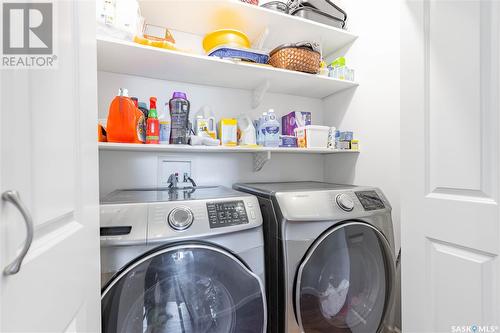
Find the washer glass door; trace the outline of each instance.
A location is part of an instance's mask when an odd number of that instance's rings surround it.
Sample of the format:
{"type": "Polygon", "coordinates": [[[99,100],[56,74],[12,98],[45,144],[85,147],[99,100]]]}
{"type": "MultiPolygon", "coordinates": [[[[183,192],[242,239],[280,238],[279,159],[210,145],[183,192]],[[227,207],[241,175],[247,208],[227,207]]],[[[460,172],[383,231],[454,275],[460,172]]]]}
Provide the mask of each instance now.
{"type": "Polygon", "coordinates": [[[308,333],[334,333],[338,332],[367,333],[374,333],[379,331],[388,308],[394,275],[394,266],[390,247],[384,236],[376,229],[367,224],[356,222],[351,222],[346,224],[333,228],[322,236],[312,245],[298,269],[295,288],[295,307],[297,319],[303,332],[308,333]]]}
{"type": "Polygon", "coordinates": [[[103,333],[118,332],[139,332],[156,333],[185,332],[224,333],[235,332],[262,333],[266,328],[266,313],[263,286],[259,278],[254,274],[237,258],[228,252],[215,246],[196,244],[186,244],[171,247],[161,248],[140,258],[125,268],[104,290],[102,298],[102,329],[103,333]]]}

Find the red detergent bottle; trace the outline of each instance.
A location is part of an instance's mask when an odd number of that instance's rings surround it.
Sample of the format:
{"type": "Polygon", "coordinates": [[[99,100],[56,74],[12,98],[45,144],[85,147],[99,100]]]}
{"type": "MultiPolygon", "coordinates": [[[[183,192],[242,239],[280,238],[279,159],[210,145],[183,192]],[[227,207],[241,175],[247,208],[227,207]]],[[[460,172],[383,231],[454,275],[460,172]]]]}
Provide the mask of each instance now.
{"type": "Polygon", "coordinates": [[[147,121],[147,125],[146,142],[148,144],[159,144],[159,123],[158,116],[156,108],[156,104],[157,98],[155,97],[150,97],[150,108],[147,121]]]}

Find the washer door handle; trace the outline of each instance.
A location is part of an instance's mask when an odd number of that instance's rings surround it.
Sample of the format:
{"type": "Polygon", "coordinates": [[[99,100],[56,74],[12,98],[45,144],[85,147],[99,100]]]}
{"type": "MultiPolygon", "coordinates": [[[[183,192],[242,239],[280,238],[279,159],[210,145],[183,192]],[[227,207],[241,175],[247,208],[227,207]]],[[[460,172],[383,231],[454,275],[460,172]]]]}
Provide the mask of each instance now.
{"type": "Polygon", "coordinates": [[[17,257],[8,265],[4,268],[3,273],[5,275],[13,275],[19,272],[22,263],[32,243],[34,232],[33,223],[32,218],[28,210],[20,198],[19,193],[14,190],[10,190],[2,193],[2,199],[13,204],[20,212],[24,219],[27,231],[26,238],[24,245],[21,251],[17,257]]]}

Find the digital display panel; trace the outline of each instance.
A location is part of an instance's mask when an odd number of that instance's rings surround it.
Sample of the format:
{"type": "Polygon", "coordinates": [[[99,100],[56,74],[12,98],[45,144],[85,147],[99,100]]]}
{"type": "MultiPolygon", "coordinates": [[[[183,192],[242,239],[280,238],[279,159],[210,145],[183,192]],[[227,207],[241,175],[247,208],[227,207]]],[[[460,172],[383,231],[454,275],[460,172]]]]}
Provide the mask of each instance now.
{"type": "Polygon", "coordinates": [[[248,217],[246,211],[245,206],[243,201],[233,201],[229,202],[215,202],[207,203],[207,207],[208,213],[209,218],[210,228],[215,228],[245,224],[249,223],[248,217]]]}

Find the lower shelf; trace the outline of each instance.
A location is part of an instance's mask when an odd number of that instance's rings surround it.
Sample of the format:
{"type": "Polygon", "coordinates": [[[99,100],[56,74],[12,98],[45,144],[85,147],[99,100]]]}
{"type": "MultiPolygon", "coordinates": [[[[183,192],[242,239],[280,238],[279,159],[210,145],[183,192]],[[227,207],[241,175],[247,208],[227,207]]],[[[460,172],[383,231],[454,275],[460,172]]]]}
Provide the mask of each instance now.
{"type": "Polygon", "coordinates": [[[142,144],[105,143],[99,143],[99,150],[104,151],[126,151],[149,152],[182,153],[253,153],[253,167],[254,171],[260,171],[263,167],[271,158],[271,154],[277,153],[296,154],[318,154],[359,153],[359,151],[349,150],[339,150],[327,148],[283,148],[279,147],[275,148],[263,147],[243,147],[239,146],[235,147],[215,146],[201,146],[179,145],[142,144]]]}
{"type": "Polygon", "coordinates": [[[244,147],[238,146],[234,147],[216,146],[202,146],[180,145],[139,144],[109,143],[99,143],[99,150],[126,151],[162,152],[181,153],[260,153],[264,152],[281,153],[314,154],[325,154],[348,153],[359,153],[359,151],[347,150],[338,150],[327,148],[285,148],[279,147],[275,148],[263,147],[244,147]]]}

